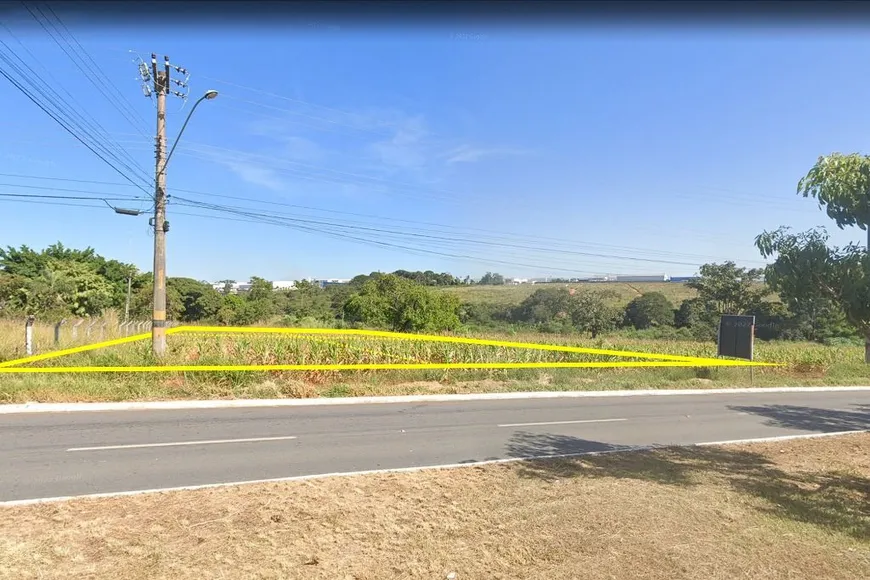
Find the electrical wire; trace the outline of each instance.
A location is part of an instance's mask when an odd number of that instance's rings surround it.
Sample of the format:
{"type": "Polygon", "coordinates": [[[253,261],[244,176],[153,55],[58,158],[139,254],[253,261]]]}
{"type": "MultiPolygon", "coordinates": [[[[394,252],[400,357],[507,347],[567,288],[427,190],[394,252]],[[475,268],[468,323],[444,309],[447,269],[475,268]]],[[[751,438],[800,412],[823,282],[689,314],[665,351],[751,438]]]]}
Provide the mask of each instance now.
{"type": "MultiPolygon", "coordinates": [[[[93,73],[88,70],[87,63],[83,67],[81,62],[76,58],[75,51],[67,40],[63,38],[57,26],[48,19],[38,6],[33,7],[41,15],[45,22],[39,18],[31,7],[22,2],[22,3],[33,18],[83,75],[116,109],[123,113],[99,84],[94,81],[93,73]],[[72,50],[68,50],[61,42],[62,39],[72,50]],[[52,27],[54,31],[49,30],[48,26],[52,27]]],[[[138,164],[136,160],[121,146],[113,142],[105,128],[91,116],[93,123],[102,134],[102,138],[117,150],[121,156],[125,157],[129,164],[125,164],[126,170],[137,173],[139,177],[145,176],[145,182],[149,181],[146,172],[138,164]]],[[[66,91],[71,100],[78,102],[66,91]]],[[[32,68],[28,66],[32,72],[36,74],[32,68]]],[[[116,159],[120,162],[120,156],[116,159]]],[[[80,104],[78,108],[83,109],[80,104]]]]}
{"type": "MultiPolygon", "coordinates": [[[[98,143],[89,143],[72,128],[69,124],[77,124],[80,131],[87,134],[80,124],[74,120],[70,123],[63,120],[56,114],[48,109],[38,98],[21,83],[0,67],[0,74],[27,97],[72,136],[125,179],[145,193],[149,193],[143,186],[136,182],[126,173],[120,169],[106,157],[112,157],[112,153],[98,143]],[[98,149],[102,149],[102,153],[98,149]]],[[[21,69],[10,60],[7,56],[0,51],[0,59],[26,79],[26,76],[21,69]]],[[[38,87],[34,87],[36,93],[45,98],[45,93],[38,87]]],[[[53,102],[59,113],[63,116],[63,109],[53,102]]],[[[115,162],[126,167],[129,172],[129,167],[115,158],[115,162]]],[[[0,44],[9,47],[1,39],[0,44]]],[[[45,100],[51,101],[50,98],[45,100]]]]}
{"type": "Polygon", "coordinates": [[[139,134],[147,139],[151,139],[143,129],[147,130],[147,124],[126,96],[120,92],[99,64],[81,44],[66,25],[49,5],[45,4],[46,9],[63,29],[68,37],[75,43],[80,53],[87,57],[89,64],[82,61],[89,70],[94,71],[101,75],[104,83],[98,84],[90,74],[85,75],[91,82],[121,114],[139,134]],[[114,95],[110,95],[105,92],[104,87],[114,91],[114,95]]]}
{"type": "MultiPolygon", "coordinates": [[[[178,188],[174,191],[210,198],[221,198],[271,206],[284,207],[322,213],[363,218],[371,220],[387,222],[395,228],[397,224],[409,224],[415,227],[414,232],[430,232],[452,236],[457,232],[491,240],[501,240],[549,244],[551,249],[560,247],[577,248],[589,247],[610,250],[632,252],[639,255],[693,259],[708,261],[725,259],[707,255],[661,251],[598,243],[580,242],[545,236],[531,236],[473,227],[468,227],[369,214],[327,209],[310,206],[246,197],[219,194],[210,192],[178,188]]],[[[19,174],[0,173],[2,177],[95,184],[119,187],[129,185],[124,183],[36,176],[19,174]]],[[[84,190],[35,186],[21,186],[38,189],[93,193],[89,190],[84,190]]],[[[344,220],[342,224],[372,226],[371,221],[344,220]]],[[[234,209],[257,211],[257,208],[242,208],[234,205],[234,209]]],[[[287,215],[270,212],[270,215],[287,215]]],[[[298,212],[294,212],[293,216],[299,216],[298,212]]],[[[301,217],[318,217],[301,215],[301,217]]],[[[5,184],[11,186],[16,184],[5,184]]]]}
{"type": "MultiPolygon", "coordinates": [[[[609,255],[567,250],[555,250],[550,248],[527,246],[502,242],[491,242],[479,239],[454,237],[450,238],[439,236],[416,233],[408,233],[379,228],[352,226],[330,222],[292,218],[282,218],[291,222],[327,226],[349,231],[364,231],[382,234],[399,234],[417,238],[442,241],[448,241],[481,245],[567,254],[580,256],[593,257],[672,265],[697,266],[697,263],[681,262],[662,259],[658,260],[628,256],[609,255]]],[[[174,197],[174,203],[189,205],[255,217],[272,217],[275,215],[262,214],[246,211],[242,208],[205,203],[178,197],[174,197]]]]}
{"type": "Polygon", "coordinates": [[[117,197],[105,197],[83,196],[73,196],[51,195],[28,194],[6,193],[0,193],[0,197],[29,198],[55,199],[78,200],[114,201],[131,201],[140,200],[143,198],[117,197]]]}
{"type": "MultiPolygon", "coordinates": [[[[312,233],[342,241],[353,241],[359,244],[395,250],[415,255],[446,257],[490,265],[497,264],[526,267],[577,274],[600,274],[609,264],[596,265],[597,270],[584,270],[577,267],[564,267],[545,264],[541,262],[523,262],[521,257],[509,261],[503,259],[477,256],[464,253],[445,252],[440,250],[406,244],[398,244],[383,241],[384,236],[380,235],[375,239],[339,232],[326,228],[289,222],[284,219],[256,215],[247,217],[243,211],[240,217],[228,217],[224,215],[210,215],[176,211],[172,214],[194,217],[272,225],[298,231],[312,233]]],[[[35,201],[14,199],[5,201],[90,208],[101,208],[97,205],[64,203],[53,201],[35,201]]]]}

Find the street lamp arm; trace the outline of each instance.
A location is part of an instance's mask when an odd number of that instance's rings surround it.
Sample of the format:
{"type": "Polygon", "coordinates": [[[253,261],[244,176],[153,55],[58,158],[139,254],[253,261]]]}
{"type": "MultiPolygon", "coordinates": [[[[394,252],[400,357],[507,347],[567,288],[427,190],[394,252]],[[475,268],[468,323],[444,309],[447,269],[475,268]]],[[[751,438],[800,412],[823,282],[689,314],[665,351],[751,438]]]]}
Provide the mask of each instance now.
{"type": "Polygon", "coordinates": [[[209,100],[214,99],[218,93],[214,90],[209,90],[195,102],[195,103],[188,114],[175,140],[174,141],[169,153],[164,161],[161,169],[161,173],[165,172],[165,170],[186,127],[198,105],[203,101],[208,99],[209,100]]]}

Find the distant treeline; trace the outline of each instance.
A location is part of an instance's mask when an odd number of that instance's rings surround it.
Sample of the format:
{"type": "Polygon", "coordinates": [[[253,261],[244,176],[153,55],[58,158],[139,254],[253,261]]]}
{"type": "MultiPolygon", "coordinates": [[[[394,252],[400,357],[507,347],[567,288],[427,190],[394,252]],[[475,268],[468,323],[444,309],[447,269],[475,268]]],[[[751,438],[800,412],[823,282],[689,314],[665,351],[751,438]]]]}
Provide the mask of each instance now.
{"type": "MultiPolygon", "coordinates": [[[[553,333],[580,333],[594,337],[613,331],[638,331],[663,337],[714,340],[720,314],[754,314],[757,318],[757,336],[762,339],[798,339],[820,341],[853,338],[858,332],[831,301],[793,301],[789,305],[777,300],[772,289],[763,283],[761,270],[750,270],[729,263],[704,265],[687,285],[695,289],[698,296],[673,305],[662,293],[648,292],[623,305],[615,304],[615,295],[606,288],[541,287],[516,305],[466,303],[436,287],[470,284],[447,273],[398,271],[391,274],[377,273],[355,276],[348,284],[321,286],[302,280],[291,290],[274,290],[270,281],[253,276],[249,290],[233,294],[215,290],[209,282],[172,276],[167,282],[167,315],[170,320],[228,325],[272,324],[349,326],[423,332],[455,331],[460,329],[497,330],[528,330],[553,333]]],[[[33,314],[47,321],[75,316],[95,317],[110,309],[123,313],[128,306],[131,319],[150,319],[152,276],[126,264],[99,256],[93,249],[73,250],[58,243],[38,252],[25,246],[0,250],[0,313],[9,316],[33,314]]],[[[504,284],[504,277],[489,272],[477,283],[504,284]]]]}

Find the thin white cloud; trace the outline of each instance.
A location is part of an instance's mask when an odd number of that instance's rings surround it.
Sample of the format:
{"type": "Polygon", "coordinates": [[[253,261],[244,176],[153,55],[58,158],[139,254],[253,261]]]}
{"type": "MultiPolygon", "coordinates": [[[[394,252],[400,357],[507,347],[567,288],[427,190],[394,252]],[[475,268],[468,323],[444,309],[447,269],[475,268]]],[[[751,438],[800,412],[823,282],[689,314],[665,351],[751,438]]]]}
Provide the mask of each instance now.
{"type": "Polygon", "coordinates": [[[238,161],[224,160],[222,163],[244,181],[251,184],[277,191],[284,190],[284,183],[277,173],[270,168],[244,161],[236,162],[238,161]]]}
{"type": "Polygon", "coordinates": [[[445,155],[447,164],[464,163],[476,162],[485,157],[497,157],[527,155],[531,153],[530,151],[508,148],[485,148],[475,147],[468,145],[463,145],[450,151],[445,155]]]}
{"type": "Polygon", "coordinates": [[[371,152],[385,165],[403,169],[414,169],[423,167],[428,159],[426,143],[424,141],[428,133],[421,117],[407,119],[396,131],[391,138],[377,141],[370,145],[371,152]]]}

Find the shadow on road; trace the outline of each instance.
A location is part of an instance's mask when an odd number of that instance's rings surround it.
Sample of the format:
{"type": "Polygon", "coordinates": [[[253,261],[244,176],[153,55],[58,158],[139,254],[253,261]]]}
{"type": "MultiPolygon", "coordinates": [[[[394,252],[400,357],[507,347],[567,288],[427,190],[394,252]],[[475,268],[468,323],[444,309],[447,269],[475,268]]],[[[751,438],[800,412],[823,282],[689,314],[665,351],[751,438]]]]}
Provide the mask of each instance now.
{"type": "Polygon", "coordinates": [[[729,406],[729,410],[757,415],[767,418],[766,424],[770,426],[816,432],[834,432],[870,429],[870,406],[859,406],[854,410],[836,410],[787,405],[765,405],[763,406],[729,406]]]}
{"type": "MultiPolygon", "coordinates": [[[[675,447],[620,453],[628,448],[561,435],[525,433],[517,433],[507,446],[507,453],[512,457],[589,453],[578,457],[524,461],[518,468],[521,477],[553,481],[566,478],[611,478],[644,480],[666,485],[687,487],[714,483],[727,486],[731,490],[763,500],[758,509],[773,515],[838,531],[861,540],[870,540],[870,478],[854,473],[827,471],[786,470],[761,454],[727,447],[675,447]]],[[[828,419],[829,431],[856,429],[858,419],[841,416],[836,426],[828,419]]],[[[792,411],[789,415],[795,420],[800,413],[792,411]]]]}

